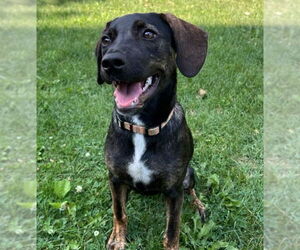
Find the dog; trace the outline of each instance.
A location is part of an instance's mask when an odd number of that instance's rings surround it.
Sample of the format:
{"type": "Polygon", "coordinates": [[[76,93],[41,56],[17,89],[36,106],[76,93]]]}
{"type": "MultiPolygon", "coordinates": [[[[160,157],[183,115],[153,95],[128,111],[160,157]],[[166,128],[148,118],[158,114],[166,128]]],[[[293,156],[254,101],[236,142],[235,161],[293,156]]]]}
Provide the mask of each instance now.
{"type": "Polygon", "coordinates": [[[185,190],[192,195],[203,219],[205,215],[203,205],[194,192],[195,172],[188,164],[193,154],[193,141],[191,133],[186,121],[183,109],[176,99],[177,67],[185,77],[193,77],[198,73],[204,64],[207,52],[208,36],[206,32],[195,26],[169,13],[134,13],[117,18],[107,23],[97,44],[95,53],[97,61],[97,81],[100,85],[105,82],[114,85],[115,106],[105,143],[105,161],[108,168],[110,185],[113,207],[113,228],[107,244],[107,249],[125,249],[126,239],[127,218],[125,209],[128,193],[131,189],[143,194],[163,193],[166,199],[167,213],[167,223],[163,243],[165,249],[179,249],[180,214],[185,190]]]}

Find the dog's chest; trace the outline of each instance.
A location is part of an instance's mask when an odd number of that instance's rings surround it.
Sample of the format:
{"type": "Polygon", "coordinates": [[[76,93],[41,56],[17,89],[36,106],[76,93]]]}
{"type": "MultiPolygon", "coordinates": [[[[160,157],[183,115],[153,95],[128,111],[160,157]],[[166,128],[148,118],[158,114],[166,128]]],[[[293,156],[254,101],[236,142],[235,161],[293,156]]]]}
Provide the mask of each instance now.
{"type": "Polygon", "coordinates": [[[128,164],[127,169],[128,174],[130,175],[134,183],[136,183],[140,182],[146,185],[150,183],[153,172],[153,171],[149,169],[146,164],[142,159],[142,158],[146,151],[147,150],[145,138],[143,135],[139,134],[133,134],[132,139],[134,150],[132,161],[128,164]]]}

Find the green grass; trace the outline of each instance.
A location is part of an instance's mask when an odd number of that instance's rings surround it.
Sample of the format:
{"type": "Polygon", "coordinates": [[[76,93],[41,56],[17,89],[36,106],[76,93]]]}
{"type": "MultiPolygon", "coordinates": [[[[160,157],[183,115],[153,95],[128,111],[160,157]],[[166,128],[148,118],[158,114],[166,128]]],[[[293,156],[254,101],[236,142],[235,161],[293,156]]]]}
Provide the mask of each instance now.
{"type": "MultiPolygon", "coordinates": [[[[208,56],[204,67],[199,75],[191,80],[178,73],[178,98],[185,109],[188,122],[193,134],[195,143],[195,152],[191,165],[196,169],[198,176],[197,192],[211,212],[210,218],[207,224],[201,224],[199,217],[186,197],[183,209],[180,241],[181,249],[263,249],[262,205],[263,193],[263,151],[262,146],[263,90],[262,5],[261,1],[159,1],[39,1],[38,8],[38,205],[38,249],[104,249],[106,240],[112,228],[112,216],[111,201],[103,155],[103,143],[110,120],[113,106],[112,89],[109,85],[96,86],[96,66],[93,54],[96,42],[105,23],[115,17],[131,12],[171,12],[179,17],[202,27],[209,33],[208,56]],[[201,88],[208,92],[207,98],[201,99],[196,92],[201,88]],[[76,186],[82,186],[82,192],[76,192],[76,186]]],[[[132,193],[127,208],[129,221],[127,249],[162,249],[162,237],[165,225],[164,201],[162,196],[145,197],[132,193]]]]}
{"type": "MultiPolygon", "coordinates": [[[[288,13],[279,17],[267,11],[265,17],[266,24],[274,24],[265,27],[264,33],[265,37],[264,42],[264,75],[265,79],[264,84],[265,89],[264,108],[265,112],[264,121],[264,142],[265,146],[264,151],[265,166],[264,177],[264,201],[265,249],[299,249],[300,245],[299,233],[300,229],[300,222],[299,191],[300,186],[299,177],[300,128],[299,123],[299,112],[300,98],[299,83],[300,75],[299,66],[296,62],[300,59],[299,54],[300,42],[299,38],[300,32],[299,26],[295,25],[299,19],[299,14],[294,5],[288,5],[281,3],[276,3],[278,9],[283,13],[288,13]]],[[[272,5],[267,9],[271,10],[272,5]]]]}
{"type": "Polygon", "coordinates": [[[35,17],[33,4],[28,0],[21,1],[15,0],[2,0],[0,4],[0,80],[0,175],[0,249],[34,249],[36,240],[35,207],[36,190],[35,179],[35,161],[34,161],[36,150],[35,145],[36,131],[35,127],[36,123],[34,110],[36,109],[35,100],[35,40],[35,17]]]}

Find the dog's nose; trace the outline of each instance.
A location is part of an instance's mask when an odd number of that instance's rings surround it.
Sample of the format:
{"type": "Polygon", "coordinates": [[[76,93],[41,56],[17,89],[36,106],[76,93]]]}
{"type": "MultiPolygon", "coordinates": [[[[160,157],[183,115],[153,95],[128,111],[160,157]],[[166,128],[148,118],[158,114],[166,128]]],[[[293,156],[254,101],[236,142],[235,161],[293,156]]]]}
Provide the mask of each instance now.
{"type": "Polygon", "coordinates": [[[107,71],[112,69],[116,69],[118,70],[122,69],[125,65],[125,61],[120,56],[116,55],[106,55],[102,60],[102,65],[103,69],[107,71]]]}

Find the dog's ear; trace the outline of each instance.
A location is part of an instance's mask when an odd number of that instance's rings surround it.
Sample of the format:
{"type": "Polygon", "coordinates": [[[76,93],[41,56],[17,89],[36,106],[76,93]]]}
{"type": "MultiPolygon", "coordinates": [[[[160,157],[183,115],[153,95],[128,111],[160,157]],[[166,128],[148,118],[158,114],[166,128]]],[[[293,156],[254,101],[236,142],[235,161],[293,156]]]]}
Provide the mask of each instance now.
{"type": "Polygon", "coordinates": [[[187,77],[193,77],[199,72],[203,65],[206,57],[207,51],[207,43],[208,37],[207,33],[202,30],[194,25],[184,21],[169,13],[160,13],[161,18],[167,22],[172,30],[175,43],[177,56],[176,59],[176,63],[181,73],[187,77]]]}
{"type": "Polygon", "coordinates": [[[103,84],[104,82],[102,78],[100,73],[101,67],[102,56],[101,47],[101,37],[100,39],[97,43],[95,51],[95,54],[97,62],[97,83],[99,84],[103,84]]]}

